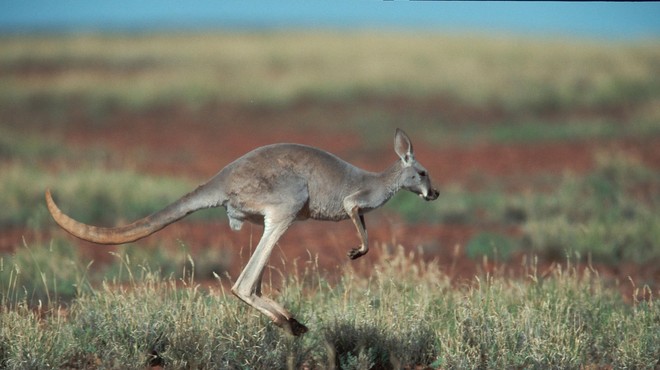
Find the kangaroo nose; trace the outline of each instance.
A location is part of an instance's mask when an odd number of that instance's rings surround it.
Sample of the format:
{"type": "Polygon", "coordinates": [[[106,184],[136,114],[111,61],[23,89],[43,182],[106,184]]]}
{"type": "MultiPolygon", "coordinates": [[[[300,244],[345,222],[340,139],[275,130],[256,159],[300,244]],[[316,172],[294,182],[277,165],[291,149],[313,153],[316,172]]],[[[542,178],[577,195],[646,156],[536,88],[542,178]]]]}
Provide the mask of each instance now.
{"type": "Polygon", "coordinates": [[[424,198],[425,200],[430,201],[437,199],[439,195],[439,191],[435,189],[432,188],[424,198]]]}

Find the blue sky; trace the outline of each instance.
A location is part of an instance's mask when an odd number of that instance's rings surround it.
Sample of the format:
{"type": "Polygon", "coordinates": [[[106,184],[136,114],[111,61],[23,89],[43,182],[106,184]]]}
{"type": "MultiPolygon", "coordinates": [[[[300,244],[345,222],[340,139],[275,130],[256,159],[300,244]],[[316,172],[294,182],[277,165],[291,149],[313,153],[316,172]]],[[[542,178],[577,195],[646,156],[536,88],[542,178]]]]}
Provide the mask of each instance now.
{"type": "Polygon", "coordinates": [[[359,28],[376,29],[416,29],[455,32],[473,32],[613,39],[660,38],[660,3],[598,2],[416,2],[336,1],[262,0],[258,1],[208,0],[175,1],[171,0],[118,0],[110,1],[86,0],[24,0],[20,1],[3,1],[0,5],[0,32],[93,31],[230,29],[279,29],[302,28],[351,29],[359,28]]]}

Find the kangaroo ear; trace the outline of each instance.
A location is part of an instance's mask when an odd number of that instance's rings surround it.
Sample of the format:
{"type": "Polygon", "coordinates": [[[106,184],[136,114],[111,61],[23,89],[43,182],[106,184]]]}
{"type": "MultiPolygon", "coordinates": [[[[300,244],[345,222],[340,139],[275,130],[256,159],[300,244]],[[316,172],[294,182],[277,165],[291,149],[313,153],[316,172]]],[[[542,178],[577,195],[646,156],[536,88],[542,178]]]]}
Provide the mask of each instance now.
{"type": "Polygon", "coordinates": [[[413,158],[413,149],[412,144],[409,138],[403,130],[396,128],[394,148],[397,155],[401,158],[404,163],[409,163],[413,158]]]}

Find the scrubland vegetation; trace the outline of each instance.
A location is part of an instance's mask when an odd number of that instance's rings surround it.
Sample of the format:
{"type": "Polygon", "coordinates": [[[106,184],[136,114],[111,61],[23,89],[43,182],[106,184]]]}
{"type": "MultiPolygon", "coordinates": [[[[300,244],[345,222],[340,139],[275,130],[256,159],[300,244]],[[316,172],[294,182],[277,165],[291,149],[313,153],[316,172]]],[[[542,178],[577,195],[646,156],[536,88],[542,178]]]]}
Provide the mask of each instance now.
{"type": "MultiPolygon", "coordinates": [[[[526,278],[514,280],[495,275],[484,275],[465,285],[453,286],[436,264],[416,261],[400,246],[384,254],[371,276],[361,276],[348,268],[343,269],[339,282],[331,284],[320,275],[312,260],[273,274],[269,279],[282,280],[279,299],[313,329],[300,339],[291,338],[221,289],[202,290],[194,281],[195,263],[186,264],[187,271],[182,279],[164,277],[150,265],[134,266],[126,258],[121,261],[128,283],[105,282],[93,288],[83,279],[77,281],[78,297],[68,305],[48,308],[46,304],[31,309],[23,297],[24,290],[16,281],[22,273],[17,265],[12,266],[3,291],[0,339],[0,362],[6,368],[133,368],[162,364],[172,368],[326,368],[336,366],[349,369],[390,368],[419,365],[441,368],[566,368],[611,366],[618,367],[651,368],[657,365],[660,329],[658,304],[647,287],[640,287],[635,296],[645,299],[626,304],[617,292],[605,288],[597,272],[587,269],[579,271],[568,262],[549,271],[538,271],[534,261],[528,261],[526,278]]],[[[49,270],[41,272],[45,286],[49,283],[49,270]]]]}
{"type": "MultiPolygon", "coordinates": [[[[660,49],[654,40],[633,45],[494,37],[356,33],[257,33],[253,34],[0,36],[0,234],[19,229],[24,236],[0,252],[0,368],[21,369],[72,368],[329,368],[355,369],[410,368],[657,368],[660,364],[660,292],[657,272],[639,279],[603,276],[597,268],[629,264],[646,267],[660,264],[660,173],[652,145],[660,134],[660,49]],[[233,129],[264,130],[264,126],[246,119],[268,122],[273,117],[293,118],[268,129],[314,127],[320,134],[346,132],[359,137],[362,151],[377,159],[391,144],[391,128],[401,126],[415,130],[423,137],[412,139],[427,149],[432,177],[442,163],[433,160],[433,148],[472,148],[479,145],[520,146],[553,143],[605,143],[590,155],[593,165],[583,171],[556,171],[493,176],[474,173],[440,183],[440,199],[423,205],[415,196],[400,194],[381,211],[408,222],[476,229],[457,249],[474,265],[492,266],[466,279],[455,279],[417,245],[373,242],[383,253],[370,256],[368,272],[347,263],[332,275],[318,267],[316,255],[268,270],[267,291],[312,329],[300,339],[291,338],[229,294],[231,252],[215,248],[191,253],[193,241],[179,240],[176,248],[123,247],[104,263],[88,260],[74,240],[55,233],[42,194],[51,186],[64,210],[83,222],[110,225],[146,216],[193,188],[201,178],[146,170],[159,158],[147,148],[128,148],[126,156],[99,137],[90,145],[74,144],[63,136],[84,126],[90,138],[118,122],[141,125],[144,117],[164,109],[181,110],[167,125],[226,125],[233,129]],[[205,112],[232,112],[210,123],[205,112]]],[[[221,212],[194,214],[189,223],[224,218],[221,212]]],[[[455,248],[438,239],[439,248],[455,248]]]]}

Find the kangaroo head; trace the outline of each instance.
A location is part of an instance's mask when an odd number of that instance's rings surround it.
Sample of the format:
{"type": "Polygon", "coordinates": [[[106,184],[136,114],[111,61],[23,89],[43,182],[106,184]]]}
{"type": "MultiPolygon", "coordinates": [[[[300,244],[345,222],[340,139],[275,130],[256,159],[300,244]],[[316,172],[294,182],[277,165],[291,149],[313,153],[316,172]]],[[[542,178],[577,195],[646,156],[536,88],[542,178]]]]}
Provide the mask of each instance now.
{"type": "Polygon", "coordinates": [[[439,195],[438,191],[432,187],[431,181],[428,172],[420,163],[415,160],[412,143],[407,135],[401,129],[397,129],[395,135],[395,151],[402,161],[402,168],[399,180],[403,188],[416,194],[425,200],[429,201],[437,199],[439,195]]]}

